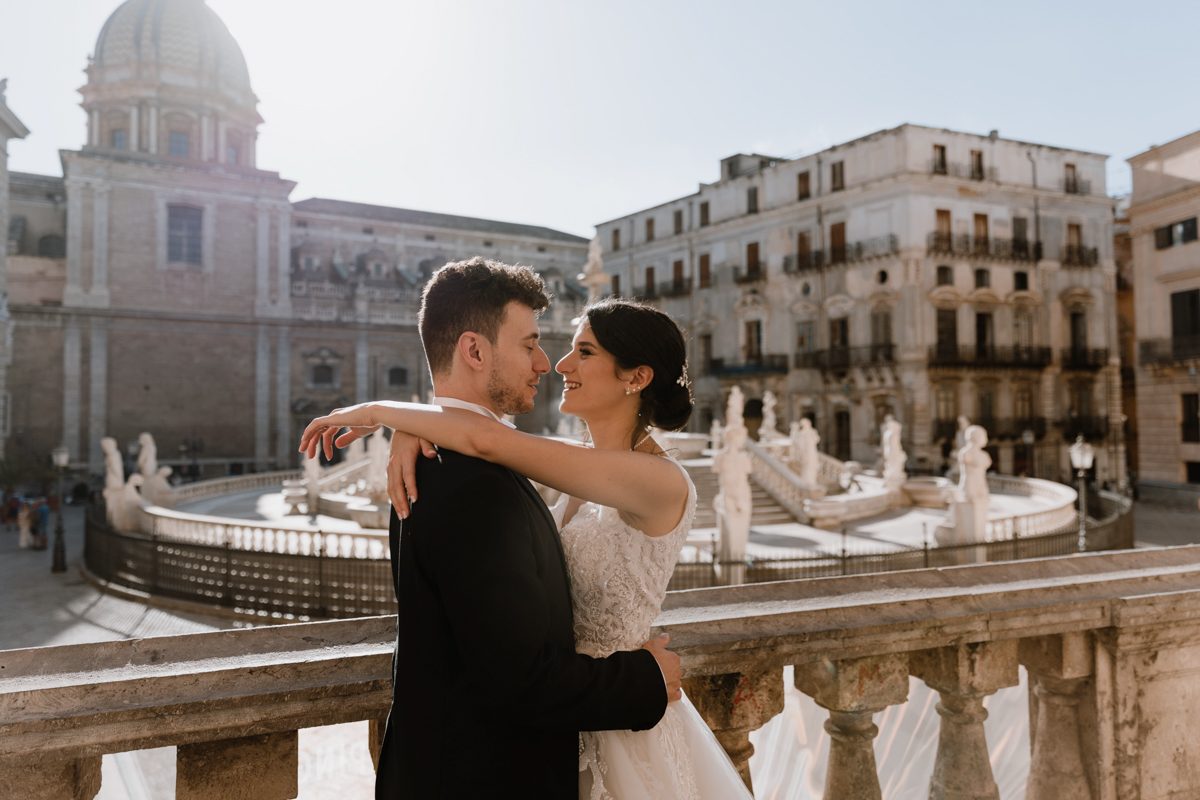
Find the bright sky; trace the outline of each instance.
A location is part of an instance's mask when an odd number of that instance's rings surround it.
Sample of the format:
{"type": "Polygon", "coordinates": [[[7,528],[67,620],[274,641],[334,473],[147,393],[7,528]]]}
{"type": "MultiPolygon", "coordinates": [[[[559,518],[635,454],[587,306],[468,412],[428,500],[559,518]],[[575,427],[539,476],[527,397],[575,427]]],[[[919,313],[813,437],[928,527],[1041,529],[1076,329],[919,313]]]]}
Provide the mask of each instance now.
{"type": "MultiPolygon", "coordinates": [[[[985,133],[1109,154],[1109,193],[1128,191],[1127,156],[1200,128],[1200,113],[1191,99],[1200,4],[1192,2],[906,2],[714,2],[710,0],[611,0],[605,4],[540,0],[208,0],[243,47],[263,118],[258,164],[299,182],[292,199],[320,196],[545,225],[589,237],[598,222],[693,192],[699,182],[716,180],[720,158],[740,151],[794,156],[907,122],[985,133]]],[[[33,132],[27,140],[10,143],[10,169],[61,175],[57,151],[84,143],[85,117],[78,104],[86,59],[115,0],[0,0],[0,78],[9,77],[8,103],[33,132]]]]}

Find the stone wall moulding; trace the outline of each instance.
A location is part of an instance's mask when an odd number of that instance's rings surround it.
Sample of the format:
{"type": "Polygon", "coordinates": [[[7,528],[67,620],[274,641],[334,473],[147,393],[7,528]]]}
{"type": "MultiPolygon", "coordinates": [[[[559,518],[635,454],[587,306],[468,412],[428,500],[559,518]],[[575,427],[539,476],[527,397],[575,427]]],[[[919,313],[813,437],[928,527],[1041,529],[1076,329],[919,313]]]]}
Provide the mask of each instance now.
{"type": "Polygon", "coordinates": [[[756,290],[751,290],[743,295],[737,302],[734,307],[735,312],[740,315],[744,315],[755,312],[766,313],[770,311],[770,305],[766,298],[756,290]]]}
{"type": "Polygon", "coordinates": [[[1067,310],[1074,310],[1090,308],[1096,304],[1096,296],[1088,289],[1076,286],[1065,289],[1060,295],[1059,300],[1067,310]]]}
{"type": "Polygon", "coordinates": [[[843,294],[839,294],[831,297],[826,300],[824,304],[827,314],[830,319],[837,319],[849,316],[852,311],[856,301],[850,296],[843,294]]]}
{"type": "Polygon", "coordinates": [[[813,302],[805,299],[794,301],[788,310],[795,316],[818,316],[820,311],[820,306],[813,302]]]}
{"type": "Polygon", "coordinates": [[[949,286],[940,286],[934,288],[928,295],[928,299],[934,307],[938,309],[951,310],[957,309],[963,304],[964,300],[963,296],[953,287],[949,286]]]}

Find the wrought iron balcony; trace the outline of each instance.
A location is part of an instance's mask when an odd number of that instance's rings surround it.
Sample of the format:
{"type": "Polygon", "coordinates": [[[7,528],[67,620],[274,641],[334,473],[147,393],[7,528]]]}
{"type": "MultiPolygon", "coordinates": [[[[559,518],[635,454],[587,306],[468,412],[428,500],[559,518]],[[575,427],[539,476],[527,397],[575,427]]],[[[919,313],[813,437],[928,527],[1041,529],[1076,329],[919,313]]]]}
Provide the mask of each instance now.
{"type": "Polygon", "coordinates": [[[1036,261],[1042,258],[1042,243],[1021,239],[1008,239],[976,237],[964,234],[958,235],[933,231],[927,236],[928,255],[944,255],[1001,260],[1026,261],[1036,261]]]}
{"type": "Polygon", "coordinates": [[[651,300],[655,299],[659,296],[658,292],[658,288],[655,284],[651,283],[643,286],[640,291],[635,291],[634,295],[635,299],[644,300],[651,300]]]}
{"type": "Polygon", "coordinates": [[[663,282],[658,285],[658,295],[662,297],[675,297],[690,294],[692,290],[692,278],[684,278],[682,279],[663,282]]]}
{"type": "Polygon", "coordinates": [[[1090,267],[1096,266],[1099,261],[1098,248],[1067,245],[1062,248],[1060,255],[1060,262],[1063,266],[1090,267]]]}
{"type": "MultiPolygon", "coordinates": [[[[988,433],[989,440],[1010,439],[1020,440],[1026,430],[1031,431],[1038,440],[1046,435],[1047,423],[1045,417],[1033,417],[1031,418],[986,418],[972,419],[970,423],[982,426],[988,433]]],[[[957,433],[957,419],[934,419],[933,424],[933,441],[954,441],[957,433]]]]}
{"type": "Polygon", "coordinates": [[[1061,183],[1063,191],[1068,194],[1091,195],[1091,181],[1076,178],[1074,179],[1064,179],[1061,183]]]}
{"type": "Polygon", "coordinates": [[[899,253],[899,241],[897,235],[891,234],[886,236],[855,242],[843,247],[831,248],[826,251],[819,250],[785,256],[783,269],[785,273],[796,274],[829,266],[847,263],[853,263],[892,256],[899,253]]]}
{"type": "Polygon", "coordinates": [[[1175,364],[1195,360],[1200,360],[1200,335],[1187,336],[1139,341],[1139,363],[1144,366],[1151,365],[1175,364]]]}
{"type": "Polygon", "coordinates": [[[934,345],[929,348],[928,358],[930,366],[962,368],[1004,368],[1043,369],[1052,362],[1052,348],[1012,346],[999,347],[983,345],[934,345]]]}
{"type": "Polygon", "coordinates": [[[722,358],[712,358],[709,363],[709,374],[718,377],[733,377],[760,374],[786,374],[788,370],[788,359],[787,355],[769,354],[753,354],[738,362],[722,358]]]}
{"type": "Polygon", "coordinates": [[[998,171],[996,167],[979,167],[970,163],[953,162],[931,159],[929,170],[931,175],[942,175],[980,181],[985,180],[998,182],[998,171]]]}
{"type": "Polygon", "coordinates": [[[795,368],[805,368],[825,370],[843,370],[855,367],[895,363],[895,344],[877,344],[867,346],[835,348],[817,351],[797,352],[794,357],[795,368]]]}
{"type": "Polygon", "coordinates": [[[760,263],[744,269],[738,266],[733,267],[733,274],[735,283],[740,284],[750,284],[765,281],[767,277],[767,272],[765,263],[760,263]]]}
{"type": "Polygon", "coordinates": [[[1079,370],[1097,370],[1108,365],[1108,348],[1083,348],[1065,348],[1061,353],[1062,369],[1079,370]]]}
{"type": "Polygon", "coordinates": [[[1063,440],[1071,441],[1082,435],[1086,441],[1105,437],[1108,432],[1108,418],[1097,416],[1072,416],[1056,422],[1056,426],[1062,429],[1063,440]]]}

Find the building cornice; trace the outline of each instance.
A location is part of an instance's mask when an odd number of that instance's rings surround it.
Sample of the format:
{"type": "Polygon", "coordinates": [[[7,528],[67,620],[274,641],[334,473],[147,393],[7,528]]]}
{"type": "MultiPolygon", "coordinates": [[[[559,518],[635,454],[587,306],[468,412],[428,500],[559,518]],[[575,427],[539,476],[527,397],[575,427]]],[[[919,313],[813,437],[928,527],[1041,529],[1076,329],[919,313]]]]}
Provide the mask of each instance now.
{"type": "Polygon", "coordinates": [[[1192,186],[1130,205],[1126,210],[1126,214],[1130,220],[1130,234],[1134,235],[1144,228],[1135,224],[1133,220],[1134,215],[1150,213],[1161,210],[1170,205],[1200,199],[1200,182],[1192,186]]]}
{"type": "Polygon", "coordinates": [[[329,329],[353,331],[416,333],[417,325],[380,324],[352,322],[336,322],[300,319],[289,317],[262,317],[250,315],[222,314],[117,308],[103,308],[49,305],[15,304],[9,306],[10,313],[16,318],[21,316],[44,319],[56,317],[123,319],[177,323],[182,322],[204,323],[224,326],[233,325],[320,329],[329,329]]]}

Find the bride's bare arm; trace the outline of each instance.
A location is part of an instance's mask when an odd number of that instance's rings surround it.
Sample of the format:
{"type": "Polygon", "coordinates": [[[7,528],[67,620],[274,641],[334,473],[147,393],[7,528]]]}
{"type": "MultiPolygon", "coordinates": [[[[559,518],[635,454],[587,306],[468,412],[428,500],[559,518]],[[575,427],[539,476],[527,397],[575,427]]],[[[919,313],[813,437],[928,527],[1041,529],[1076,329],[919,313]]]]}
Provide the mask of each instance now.
{"type": "Polygon", "coordinates": [[[520,432],[471,411],[407,403],[379,402],[350,407],[312,421],[304,433],[300,449],[314,456],[319,445],[330,455],[340,427],[361,427],[380,424],[431,441],[436,445],[503,465],[536,481],[576,497],[623,511],[638,529],[650,536],[664,535],[674,529],[681,519],[688,496],[687,483],[678,467],[663,458],[645,453],[585,448],[520,432]]]}

